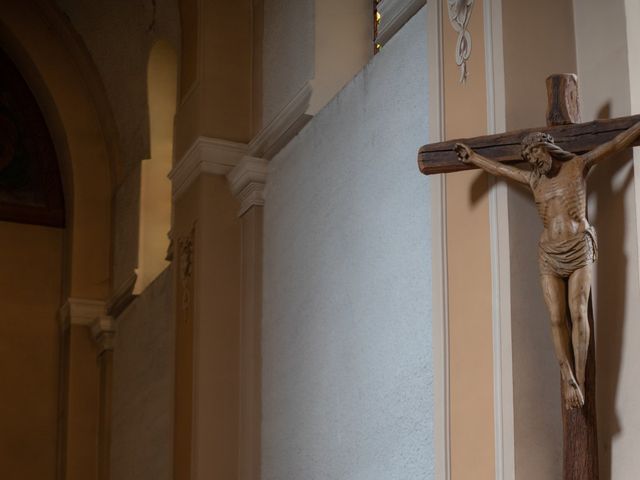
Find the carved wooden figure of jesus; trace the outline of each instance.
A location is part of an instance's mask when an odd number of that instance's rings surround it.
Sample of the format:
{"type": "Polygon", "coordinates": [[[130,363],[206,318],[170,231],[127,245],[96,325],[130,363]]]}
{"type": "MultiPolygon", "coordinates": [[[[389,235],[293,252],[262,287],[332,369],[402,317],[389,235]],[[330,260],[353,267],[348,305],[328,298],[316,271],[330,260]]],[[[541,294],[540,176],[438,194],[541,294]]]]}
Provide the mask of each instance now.
{"type": "Polygon", "coordinates": [[[539,264],[543,294],[550,316],[554,349],[560,366],[564,404],[567,409],[583,407],[585,400],[585,373],[590,335],[588,319],[588,304],[594,263],[597,259],[597,243],[595,231],[587,220],[586,177],[592,167],[602,160],[632,145],[640,136],[640,122],[613,139],[584,154],[576,155],[557,146],[549,134],[540,132],[527,135],[522,142],[522,158],[530,164],[531,171],[507,165],[479,155],[462,142],[455,145],[456,154],[462,162],[473,164],[496,176],[502,176],[528,186],[532,191],[543,226],[543,232],[539,241],[539,264]],[[570,332],[566,318],[567,306],[570,316],[570,332]]]}

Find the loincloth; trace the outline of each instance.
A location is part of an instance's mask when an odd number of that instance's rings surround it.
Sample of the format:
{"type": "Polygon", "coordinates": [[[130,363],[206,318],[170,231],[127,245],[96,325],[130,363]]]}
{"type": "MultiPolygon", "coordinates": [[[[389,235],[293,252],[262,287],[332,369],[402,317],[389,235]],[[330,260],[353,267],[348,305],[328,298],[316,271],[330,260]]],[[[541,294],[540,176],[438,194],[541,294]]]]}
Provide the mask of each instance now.
{"type": "Polygon", "coordinates": [[[539,266],[541,275],[547,274],[565,278],[570,276],[573,272],[585,266],[595,262],[597,259],[597,241],[594,227],[590,226],[585,230],[578,233],[570,239],[565,239],[557,241],[547,240],[539,242],[539,266]]]}

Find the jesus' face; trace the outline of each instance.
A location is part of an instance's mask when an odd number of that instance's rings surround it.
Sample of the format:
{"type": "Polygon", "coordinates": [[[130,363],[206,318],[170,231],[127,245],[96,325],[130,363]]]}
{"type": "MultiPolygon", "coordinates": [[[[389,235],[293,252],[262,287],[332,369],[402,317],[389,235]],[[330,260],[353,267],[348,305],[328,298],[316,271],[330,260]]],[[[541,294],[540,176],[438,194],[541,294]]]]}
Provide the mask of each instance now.
{"type": "Polygon", "coordinates": [[[530,148],[529,157],[529,162],[535,170],[539,171],[543,175],[548,173],[551,170],[553,163],[552,157],[544,146],[534,146],[530,148]]]}

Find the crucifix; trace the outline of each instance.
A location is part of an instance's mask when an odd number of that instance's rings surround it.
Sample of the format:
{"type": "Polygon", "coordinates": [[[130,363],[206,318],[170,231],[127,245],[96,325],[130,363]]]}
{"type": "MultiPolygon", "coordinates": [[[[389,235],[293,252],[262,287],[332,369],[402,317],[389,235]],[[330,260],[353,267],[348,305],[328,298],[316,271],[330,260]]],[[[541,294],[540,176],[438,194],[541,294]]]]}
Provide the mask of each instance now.
{"type": "Polygon", "coordinates": [[[549,313],[554,350],[560,367],[563,421],[563,480],[598,480],[598,464],[596,406],[595,351],[591,291],[592,269],[598,255],[595,230],[587,220],[586,178],[591,168],[618,152],[640,143],[640,115],[585,123],[580,123],[576,76],[572,74],[551,75],[547,80],[548,103],[546,128],[529,129],[488,136],[448,141],[424,146],[419,150],[418,161],[421,172],[427,175],[478,168],[530,187],[544,229],[539,242],[538,260],[542,290],[549,313]],[[521,168],[511,164],[526,161],[530,168],[521,168]]]}

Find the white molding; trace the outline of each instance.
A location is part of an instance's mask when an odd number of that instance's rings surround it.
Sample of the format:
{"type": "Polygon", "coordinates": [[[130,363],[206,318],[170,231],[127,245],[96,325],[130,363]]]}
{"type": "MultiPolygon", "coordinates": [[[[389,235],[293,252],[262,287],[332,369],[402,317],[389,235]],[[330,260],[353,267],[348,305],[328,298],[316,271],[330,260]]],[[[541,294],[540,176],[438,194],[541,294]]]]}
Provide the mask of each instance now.
{"type": "MultiPolygon", "coordinates": [[[[446,185],[445,175],[435,175],[430,178],[431,201],[432,257],[432,322],[434,373],[434,426],[435,468],[436,478],[440,480],[450,480],[451,472],[450,417],[450,385],[448,321],[447,232],[446,185]]],[[[443,20],[442,1],[427,2],[428,65],[430,66],[428,74],[429,120],[429,142],[443,141],[444,137],[443,45],[442,32],[443,20]]]]}
{"type": "Polygon", "coordinates": [[[383,46],[386,43],[401,29],[403,25],[425,5],[425,0],[380,0],[377,5],[377,10],[380,15],[380,20],[378,27],[377,35],[375,39],[376,44],[383,46]]]}
{"type": "Polygon", "coordinates": [[[235,167],[243,156],[247,153],[247,145],[224,140],[199,136],[168,175],[172,182],[172,189],[174,200],[183,194],[201,174],[225,175],[235,167]]]}
{"type": "Polygon", "coordinates": [[[312,117],[306,113],[309,108],[312,92],[311,82],[307,82],[296,94],[279,112],[271,122],[266,126],[253,138],[249,144],[248,151],[250,155],[269,160],[297,134],[312,117]]]}
{"type": "Polygon", "coordinates": [[[99,354],[107,350],[112,350],[114,345],[115,330],[115,322],[113,318],[107,314],[107,305],[105,301],[74,298],[69,298],[60,309],[60,319],[62,331],[67,331],[71,325],[82,326],[89,328],[92,338],[98,345],[100,349],[99,354]]]}
{"type": "MultiPolygon", "coordinates": [[[[496,480],[515,480],[515,461],[511,330],[510,253],[508,210],[508,187],[505,181],[491,177],[489,200],[491,250],[492,294],[493,370],[495,457],[496,480]]],[[[487,133],[492,134],[506,131],[506,121],[502,24],[502,0],[484,0],[485,60],[487,95],[487,133]]]]}
{"type": "Polygon", "coordinates": [[[107,314],[106,302],[97,300],[91,300],[75,298],[69,298],[60,309],[60,321],[64,330],[71,325],[89,326],[97,319],[107,314]]]}
{"type": "Polygon", "coordinates": [[[116,322],[111,316],[101,316],[96,318],[90,326],[91,334],[93,339],[98,345],[100,349],[99,355],[100,354],[108,350],[113,350],[116,331],[116,322]]]}
{"type": "MultiPolygon", "coordinates": [[[[627,47],[630,95],[630,113],[631,115],[640,113],[640,60],[638,57],[638,49],[640,49],[640,30],[638,30],[638,22],[640,19],[640,5],[637,0],[625,0],[625,10],[627,33],[627,47]]],[[[633,152],[634,174],[634,182],[636,213],[636,228],[637,250],[638,262],[640,263],[640,147],[634,147],[633,152]]],[[[640,264],[638,269],[640,275],[640,264]]]]}
{"type": "Polygon", "coordinates": [[[264,205],[264,189],[268,168],[268,163],[265,159],[248,156],[244,156],[240,162],[227,176],[232,194],[240,201],[241,205],[238,216],[242,216],[251,206],[264,205]]]}

